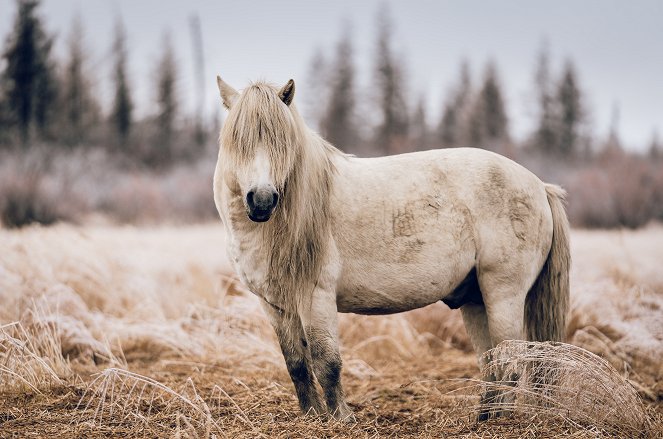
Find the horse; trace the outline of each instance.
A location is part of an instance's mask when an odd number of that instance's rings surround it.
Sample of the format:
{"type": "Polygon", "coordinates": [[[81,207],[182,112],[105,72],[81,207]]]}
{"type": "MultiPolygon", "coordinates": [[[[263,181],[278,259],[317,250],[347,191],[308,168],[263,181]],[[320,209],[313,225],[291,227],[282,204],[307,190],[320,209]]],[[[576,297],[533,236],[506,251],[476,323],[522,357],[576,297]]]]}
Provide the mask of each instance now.
{"type": "MultiPolygon", "coordinates": [[[[504,340],[560,341],[564,338],[569,299],[569,227],[564,205],[565,191],[557,186],[545,183],[528,170],[506,157],[479,148],[451,148],[364,159],[340,151],[307,126],[294,104],[295,84],[291,79],[282,88],[262,81],[252,83],[240,93],[217,76],[222,105],[229,111],[219,136],[219,149],[213,184],[215,203],[226,232],[228,255],[243,283],[257,296],[275,331],[302,411],[351,421],[355,417],[345,401],[341,380],[342,360],[339,351],[337,313],[372,315],[403,312],[441,301],[460,311],[480,367],[490,360],[484,354],[504,340]],[[317,390],[316,380],[323,390],[324,402],[317,390]]],[[[480,410],[480,421],[495,415],[495,411],[480,410]]],[[[482,404],[496,397],[486,391],[482,404]]],[[[489,382],[502,379],[494,375],[482,377],[489,382]]]]}

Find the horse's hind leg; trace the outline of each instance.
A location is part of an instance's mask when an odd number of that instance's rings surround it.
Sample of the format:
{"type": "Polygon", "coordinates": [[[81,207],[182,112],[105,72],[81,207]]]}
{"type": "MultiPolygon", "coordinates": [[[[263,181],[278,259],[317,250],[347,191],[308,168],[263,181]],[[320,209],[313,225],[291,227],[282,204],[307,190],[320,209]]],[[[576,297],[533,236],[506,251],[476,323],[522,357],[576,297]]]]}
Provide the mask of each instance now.
{"type": "Polygon", "coordinates": [[[332,415],[338,419],[349,421],[354,421],[354,416],[345,401],[341,383],[341,374],[342,362],[338,346],[337,311],[335,294],[316,288],[313,293],[311,306],[309,315],[302,315],[306,332],[310,347],[313,363],[313,370],[320,384],[323,389],[328,410],[332,415]]]}
{"type": "MultiPolygon", "coordinates": [[[[524,304],[526,295],[532,280],[528,276],[518,275],[506,276],[492,272],[479,278],[486,308],[491,343],[493,347],[506,340],[524,340],[524,304]]],[[[515,372],[507,377],[505,368],[510,358],[491,358],[491,360],[505,366],[493,368],[495,374],[494,378],[498,386],[503,387],[502,389],[495,389],[491,403],[498,408],[494,413],[498,416],[510,415],[511,408],[515,402],[515,392],[503,389],[515,386],[519,378],[515,372]]]]}
{"type": "MultiPolygon", "coordinates": [[[[482,368],[489,359],[485,356],[486,352],[492,348],[492,344],[489,329],[486,309],[483,304],[467,304],[460,307],[466,330],[477,356],[479,368],[482,368]]],[[[495,390],[488,390],[481,396],[480,409],[478,420],[482,421],[488,420],[490,416],[490,407],[497,396],[495,390]]],[[[483,377],[484,381],[489,382],[494,382],[496,378],[492,373],[483,377]]]]}
{"type": "Polygon", "coordinates": [[[288,372],[295,387],[301,410],[305,413],[322,414],[324,410],[320,397],[316,389],[310,355],[307,346],[307,342],[302,323],[298,315],[287,315],[281,310],[263,300],[261,302],[275,330],[286,364],[288,372]]]}

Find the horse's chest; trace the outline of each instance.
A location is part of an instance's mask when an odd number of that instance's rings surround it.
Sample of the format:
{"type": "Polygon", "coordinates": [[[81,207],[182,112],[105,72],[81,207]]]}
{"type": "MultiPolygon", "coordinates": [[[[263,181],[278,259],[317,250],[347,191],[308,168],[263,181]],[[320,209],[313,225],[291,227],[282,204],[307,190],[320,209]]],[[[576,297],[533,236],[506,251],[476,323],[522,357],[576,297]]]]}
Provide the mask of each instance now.
{"type": "Polygon", "coordinates": [[[265,256],[266,253],[262,247],[256,240],[249,237],[242,238],[234,235],[228,246],[229,256],[233,262],[235,270],[244,284],[255,294],[263,298],[267,292],[268,262],[265,256]]]}

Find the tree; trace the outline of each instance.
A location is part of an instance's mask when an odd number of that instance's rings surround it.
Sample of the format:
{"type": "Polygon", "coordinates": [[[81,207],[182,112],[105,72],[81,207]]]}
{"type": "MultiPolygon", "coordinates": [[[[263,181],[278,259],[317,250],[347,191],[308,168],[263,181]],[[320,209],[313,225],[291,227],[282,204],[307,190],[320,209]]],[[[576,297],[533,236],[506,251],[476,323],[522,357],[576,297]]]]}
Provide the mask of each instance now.
{"type": "Polygon", "coordinates": [[[172,160],[173,152],[173,138],[176,132],[175,124],[178,111],[179,104],[176,91],[177,79],[177,69],[174,52],[169,34],[165,34],[163,40],[163,51],[160,59],[157,65],[156,78],[157,114],[155,119],[157,131],[157,134],[155,138],[151,156],[149,160],[153,165],[162,166],[168,163],[172,160]]]}
{"type": "Polygon", "coordinates": [[[429,148],[429,133],[425,105],[425,100],[422,94],[417,102],[414,112],[411,119],[410,128],[411,145],[416,150],[425,150],[429,148]]]}
{"type": "Polygon", "coordinates": [[[322,131],[323,121],[328,105],[328,96],[330,87],[330,83],[327,72],[328,68],[327,62],[321,49],[317,48],[314,52],[310,61],[307,77],[307,90],[305,94],[305,105],[306,113],[317,130],[322,131]]]}
{"type": "Polygon", "coordinates": [[[557,149],[557,153],[560,157],[567,158],[573,158],[579,151],[579,145],[581,138],[581,128],[584,121],[584,112],[581,100],[581,93],[579,88],[574,65],[569,59],[565,65],[563,73],[557,89],[557,99],[559,123],[559,141],[557,149]]]}
{"type": "Polygon", "coordinates": [[[555,99],[552,90],[549,61],[549,52],[548,45],[544,43],[538,57],[537,65],[535,75],[535,83],[538,106],[538,123],[533,138],[533,147],[541,152],[549,154],[556,153],[558,146],[558,120],[555,105],[555,99]]]}
{"type": "Polygon", "coordinates": [[[403,70],[395,58],[392,47],[391,37],[393,33],[393,29],[387,7],[381,8],[378,15],[377,46],[375,70],[375,83],[377,87],[379,110],[382,119],[377,128],[375,139],[375,146],[389,154],[399,153],[407,149],[408,119],[408,113],[405,92],[403,88],[403,70]]]}
{"type": "Polygon", "coordinates": [[[197,108],[194,123],[194,142],[199,148],[204,147],[210,131],[205,120],[205,112],[206,80],[201,22],[198,14],[194,14],[189,17],[189,25],[192,41],[192,53],[194,58],[195,76],[197,85],[196,90],[196,96],[197,108]]]}
{"type": "Polygon", "coordinates": [[[495,151],[505,153],[508,145],[509,136],[508,131],[508,121],[505,107],[495,65],[493,62],[489,62],[486,68],[484,82],[475,100],[469,120],[468,127],[468,138],[472,146],[478,146],[495,151]]]}
{"type": "Polygon", "coordinates": [[[321,130],[326,139],[336,146],[344,150],[357,147],[359,137],[357,132],[355,108],[355,69],[353,61],[353,49],[349,31],[346,29],[336,47],[336,56],[333,64],[334,70],[330,79],[330,87],[327,107],[321,121],[321,130]]]}
{"type": "Polygon", "coordinates": [[[648,154],[649,158],[655,161],[660,160],[663,156],[663,147],[660,142],[658,134],[658,131],[654,130],[652,134],[652,138],[648,150],[648,154]]]}
{"type": "Polygon", "coordinates": [[[4,90],[5,111],[9,124],[16,128],[24,146],[31,141],[33,129],[43,139],[47,139],[51,136],[50,129],[54,118],[58,88],[54,62],[51,58],[51,51],[53,43],[53,37],[47,34],[39,17],[36,12],[40,2],[36,0],[17,0],[17,11],[13,31],[8,38],[2,55],[6,65],[0,79],[4,90]]]}
{"type": "Polygon", "coordinates": [[[114,99],[110,117],[118,145],[122,149],[127,150],[127,144],[130,134],[132,123],[133,104],[126,69],[127,60],[126,37],[124,27],[121,21],[118,20],[115,27],[115,36],[112,49],[114,61],[113,79],[114,85],[114,99]]]}
{"type": "Polygon", "coordinates": [[[469,140],[464,138],[467,131],[467,123],[469,107],[472,96],[472,90],[470,70],[468,62],[465,59],[461,64],[458,83],[453,90],[449,93],[449,99],[444,103],[442,117],[438,126],[438,138],[439,142],[442,147],[455,147],[460,146],[469,140]]]}
{"type": "Polygon", "coordinates": [[[89,140],[92,128],[99,121],[99,106],[91,90],[90,82],[86,74],[86,52],[83,45],[84,34],[80,16],[76,16],[73,21],[68,43],[69,47],[69,53],[63,80],[63,94],[62,99],[64,118],[64,142],[72,146],[80,144],[89,140]]]}
{"type": "Polygon", "coordinates": [[[619,129],[620,109],[618,104],[614,103],[613,105],[610,126],[608,136],[601,149],[600,155],[602,160],[618,160],[624,155],[624,151],[619,133],[619,129]]]}

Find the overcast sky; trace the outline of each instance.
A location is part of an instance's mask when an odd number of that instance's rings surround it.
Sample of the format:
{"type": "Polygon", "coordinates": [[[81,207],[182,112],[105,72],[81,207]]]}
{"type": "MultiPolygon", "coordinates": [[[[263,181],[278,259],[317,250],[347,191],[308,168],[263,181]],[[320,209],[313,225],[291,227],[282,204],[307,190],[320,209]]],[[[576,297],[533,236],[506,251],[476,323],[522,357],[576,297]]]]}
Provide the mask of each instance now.
{"type": "MultiPolygon", "coordinates": [[[[567,57],[576,63],[594,133],[605,137],[618,105],[618,128],[624,142],[631,148],[646,148],[655,129],[663,138],[663,1],[564,0],[544,1],[519,0],[499,1],[416,1],[389,2],[392,18],[395,25],[394,44],[406,67],[408,84],[413,96],[423,95],[428,103],[430,123],[436,123],[444,94],[456,80],[461,58],[469,59],[476,82],[480,79],[484,64],[489,59],[495,59],[504,89],[513,133],[519,138],[532,129],[534,109],[532,88],[535,59],[544,38],[550,45],[554,74],[558,73],[567,57]]],[[[307,77],[311,56],[317,47],[330,57],[344,21],[351,23],[361,87],[365,87],[372,65],[375,42],[375,17],[382,1],[374,0],[293,1],[253,0],[242,1],[200,0],[177,1],[155,0],[44,0],[40,11],[49,31],[57,33],[57,54],[63,54],[72,19],[77,12],[82,16],[85,29],[85,43],[90,53],[98,92],[105,98],[109,96],[111,60],[109,56],[115,18],[121,16],[127,29],[130,61],[130,73],[140,115],[149,112],[154,68],[164,31],[172,33],[181,70],[180,92],[187,109],[194,108],[193,61],[188,17],[197,12],[202,24],[207,83],[207,111],[211,117],[218,107],[214,77],[218,73],[233,86],[240,89],[250,80],[262,78],[281,84],[291,77],[300,85],[296,99],[305,100],[307,77]]],[[[4,41],[15,15],[15,0],[0,0],[0,35],[4,41]]]]}

